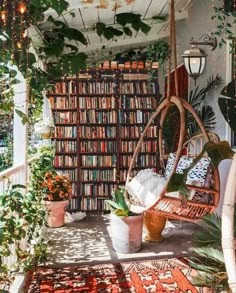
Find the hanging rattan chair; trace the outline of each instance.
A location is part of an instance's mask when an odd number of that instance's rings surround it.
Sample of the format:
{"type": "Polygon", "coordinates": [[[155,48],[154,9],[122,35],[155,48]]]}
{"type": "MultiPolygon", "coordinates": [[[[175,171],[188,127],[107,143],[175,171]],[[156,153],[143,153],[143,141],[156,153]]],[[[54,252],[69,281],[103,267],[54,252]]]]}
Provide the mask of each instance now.
{"type": "MultiPolygon", "coordinates": [[[[175,70],[175,88],[176,96],[170,96],[170,82],[171,62],[169,59],[169,64],[167,86],[167,98],[164,98],[150,118],[140,138],[133,155],[129,169],[127,174],[126,185],[130,182],[132,170],[133,169],[138,155],[149,127],[155,123],[154,121],[159,121],[160,125],[159,135],[158,133],[159,146],[160,162],[163,162],[166,157],[162,150],[163,142],[162,136],[164,122],[169,109],[171,107],[175,105],[178,109],[180,120],[180,131],[179,135],[178,148],[176,152],[176,158],[171,175],[175,172],[184,147],[195,151],[192,155],[196,155],[196,150],[203,147],[203,142],[205,143],[211,140],[218,143],[219,139],[217,135],[207,133],[199,117],[190,105],[182,98],[178,96],[178,83],[177,70],[175,70]],[[184,143],[186,133],[185,124],[186,112],[191,113],[199,126],[201,133],[195,137],[184,143]]],[[[215,211],[219,201],[219,191],[220,191],[218,169],[211,165],[211,187],[202,187],[187,185],[187,189],[211,196],[212,199],[209,203],[189,200],[185,203],[179,198],[175,198],[168,196],[166,189],[168,184],[168,179],[157,200],[150,207],[141,206],[139,201],[134,197],[127,194],[126,199],[130,206],[136,207],[141,212],[147,211],[157,213],[157,214],[168,218],[184,220],[195,222],[199,220],[207,214],[215,211]]],[[[177,68],[176,46],[175,33],[174,8],[174,0],[171,1],[170,18],[170,46],[171,48],[174,41],[174,67],[177,68]]]]}

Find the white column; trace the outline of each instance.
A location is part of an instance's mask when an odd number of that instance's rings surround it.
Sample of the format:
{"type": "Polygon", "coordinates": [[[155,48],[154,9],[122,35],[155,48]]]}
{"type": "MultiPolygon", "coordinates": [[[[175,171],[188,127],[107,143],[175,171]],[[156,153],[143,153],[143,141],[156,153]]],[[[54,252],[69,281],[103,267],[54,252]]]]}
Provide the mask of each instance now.
{"type": "MultiPolygon", "coordinates": [[[[27,175],[27,162],[28,140],[28,126],[27,124],[23,125],[20,118],[14,110],[13,138],[13,164],[14,166],[22,164],[26,165],[25,166],[25,171],[23,175],[22,173],[23,178],[22,179],[22,184],[26,185],[27,175]]],[[[15,93],[14,100],[15,108],[18,109],[26,114],[27,112],[27,96],[26,92],[27,88],[26,85],[26,81],[23,76],[19,73],[18,72],[17,77],[21,82],[20,83],[15,85],[14,88],[14,95],[15,93]]]]}

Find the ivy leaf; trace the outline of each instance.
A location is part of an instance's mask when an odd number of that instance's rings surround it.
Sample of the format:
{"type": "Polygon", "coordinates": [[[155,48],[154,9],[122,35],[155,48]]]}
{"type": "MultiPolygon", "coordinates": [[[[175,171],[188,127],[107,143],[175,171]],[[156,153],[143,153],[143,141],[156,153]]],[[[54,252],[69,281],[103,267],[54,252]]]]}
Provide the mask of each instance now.
{"type": "Polygon", "coordinates": [[[70,40],[76,40],[80,42],[85,45],[87,45],[87,40],[83,33],[82,34],[79,30],[72,28],[68,28],[70,27],[63,29],[64,36],[68,38],[70,40]]]}
{"type": "Polygon", "coordinates": [[[24,113],[20,110],[19,109],[15,109],[15,111],[17,114],[21,119],[22,124],[24,125],[28,122],[28,118],[25,113],[24,113]]]}
{"type": "Polygon", "coordinates": [[[116,15],[116,19],[117,23],[118,23],[123,26],[124,26],[129,23],[140,22],[141,18],[141,15],[140,14],[126,13],[121,13],[116,15]]]}
{"type": "Polygon", "coordinates": [[[106,27],[107,26],[103,23],[96,23],[96,31],[98,35],[99,36],[103,35],[104,31],[106,27]]]}
{"type": "Polygon", "coordinates": [[[86,67],[86,63],[87,55],[84,53],[82,52],[78,54],[73,56],[69,56],[67,55],[63,56],[64,58],[62,59],[63,65],[63,71],[65,71],[65,73],[72,74],[78,74],[80,68],[81,69],[85,69],[86,67]]]}
{"type": "Polygon", "coordinates": [[[140,22],[140,27],[142,32],[147,35],[149,32],[151,28],[150,26],[143,22],[140,22]]]}
{"type": "Polygon", "coordinates": [[[123,27],[123,30],[126,35],[130,37],[132,37],[132,30],[131,29],[127,27],[123,27]]]}
{"type": "Polygon", "coordinates": [[[66,47],[70,48],[73,53],[77,53],[78,51],[78,47],[74,46],[75,45],[65,44],[65,48],[66,47]]]}
{"type": "Polygon", "coordinates": [[[107,27],[104,31],[103,36],[108,40],[112,39],[114,36],[114,31],[113,33],[112,29],[109,28],[111,27],[107,27]]]}
{"type": "Polygon", "coordinates": [[[108,27],[113,33],[115,36],[119,36],[123,35],[123,32],[119,30],[112,27],[108,27]]]}
{"type": "Polygon", "coordinates": [[[132,22],[132,27],[135,31],[139,31],[139,30],[141,27],[141,22],[134,22],[133,24],[132,22]]]}
{"type": "Polygon", "coordinates": [[[67,1],[63,0],[51,0],[51,8],[52,8],[59,14],[57,15],[61,15],[63,11],[66,11],[69,6],[69,3],[67,1]]]}
{"type": "Polygon", "coordinates": [[[28,66],[31,68],[34,63],[36,63],[36,58],[34,54],[30,52],[28,54],[28,66]]]}
{"type": "Polygon", "coordinates": [[[56,39],[53,43],[48,46],[47,46],[43,48],[44,52],[45,53],[47,57],[56,56],[60,56],[63,51],[64,47],[64,43],[62,41],[58,40],[56,42],[56,39]]]}

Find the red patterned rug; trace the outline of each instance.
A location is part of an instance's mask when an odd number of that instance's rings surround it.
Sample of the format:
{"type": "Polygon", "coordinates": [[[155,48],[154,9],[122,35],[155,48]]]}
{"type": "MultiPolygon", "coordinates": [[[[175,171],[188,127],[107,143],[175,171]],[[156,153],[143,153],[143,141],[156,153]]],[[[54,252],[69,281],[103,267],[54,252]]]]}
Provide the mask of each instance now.
{"type": "Polygon", "coordinates": [[[130,262],[125,262],[113,264],[88,265],[74,266],[69,266],[61,268],[55,268],[39,267],[30,275],[25,292],[32,293],[48,293],[52,292],[61,293],[70,293],[74,292],[89,293],[105,293],[109,292],[116,293],[120,292],[127,293],[163,292],[174,293],[192,293],[203,292],[192,285],[190,281],[193,271],[184,263],[177,259],[167,259],[163,260],[154,260],[130,262]]]}

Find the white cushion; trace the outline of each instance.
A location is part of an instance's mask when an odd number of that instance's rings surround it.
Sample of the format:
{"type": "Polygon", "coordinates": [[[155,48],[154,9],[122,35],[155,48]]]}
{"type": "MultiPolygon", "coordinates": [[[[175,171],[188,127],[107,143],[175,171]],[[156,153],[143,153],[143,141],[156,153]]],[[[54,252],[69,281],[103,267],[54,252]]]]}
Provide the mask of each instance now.
{"type": "Polygon", "coordinates": [[[147,207],[151,206],[157,199],[159,196],[166,182],[165,178],[164,177],[159,175],[159,174],[154,173],[152,169],[146,169],[141,171],[126,185],[126,189],[129,194],[133,197],[137,198],[141,205],[147,207]]]}

